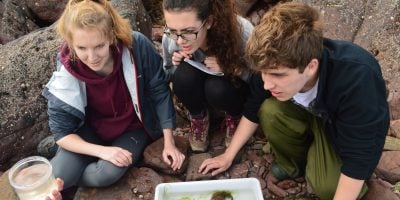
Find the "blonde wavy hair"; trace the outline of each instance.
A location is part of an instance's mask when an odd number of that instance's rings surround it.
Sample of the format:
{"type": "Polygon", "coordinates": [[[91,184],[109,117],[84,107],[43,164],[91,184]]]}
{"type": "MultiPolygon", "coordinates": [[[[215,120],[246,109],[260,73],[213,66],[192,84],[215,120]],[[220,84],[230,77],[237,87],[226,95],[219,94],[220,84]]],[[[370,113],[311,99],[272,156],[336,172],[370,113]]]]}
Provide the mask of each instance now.
{"type": "Polygon", "coordinates": [[[107,0],[69,0],[60,18],[56,23],[56,33],[65,40],[70,47],[73,39],[72,37],[72,33],[76,28],[83,29],[97,29],[107,37],[114,45],[119,39],[125,46],[132,47],[132,29],[128,21],[122,18],[107,0]]]}
{"type": "Polygon", "coordinates": [[[277,5],[266,13],[261,20],[259,25],[255,27],[249,40],[246,46],[246,55],[253,69],[259,71],[266,69],[278,68],[279,66],[283,66],[291,68],[298,68],[301,74],[309,62],[314,58],[318,59],[322,56],[323,48],[323,23],[317,10],[307,5],[295,2],[291,2],[277,5]]]}

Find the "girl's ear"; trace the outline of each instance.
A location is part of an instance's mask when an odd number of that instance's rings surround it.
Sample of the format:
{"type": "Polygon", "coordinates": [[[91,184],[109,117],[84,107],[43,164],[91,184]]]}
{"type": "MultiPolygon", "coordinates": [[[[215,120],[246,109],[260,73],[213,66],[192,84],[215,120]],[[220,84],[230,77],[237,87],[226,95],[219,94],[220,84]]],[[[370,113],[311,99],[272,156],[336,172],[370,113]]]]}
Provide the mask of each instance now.
{"type": "Polygon", "coordinates": [[[208,29],[210,29],[212,27],[213,23],[213,16],[211,15],[207,18],[206,27],[208,29]]]}

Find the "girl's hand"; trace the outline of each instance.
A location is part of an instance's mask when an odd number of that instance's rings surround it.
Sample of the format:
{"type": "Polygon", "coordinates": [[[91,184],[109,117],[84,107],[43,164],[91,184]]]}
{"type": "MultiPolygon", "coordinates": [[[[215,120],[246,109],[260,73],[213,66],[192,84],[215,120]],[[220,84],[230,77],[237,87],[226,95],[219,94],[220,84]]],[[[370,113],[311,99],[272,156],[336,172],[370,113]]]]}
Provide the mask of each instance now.
{"type": "Polygon", "coordinates": [[[61,192],[63,188],[64,183],[62,179],[58,178],[56,178],[57,190],[53,190],[49,195],[45,197],[45,200],[62,200],[62,197],[61,192]]]}
{"type": "Polygon", "coordinates": [[[104,146],[100,149],[98,157],[104,160],[106,160],[110,162],[119,167],[127,167],[132,164],[132,153],[124,149],[119,147],[108,146],[104,146]]]}
{"type": "Polygon", "coordinates": [[[222,172],[226,171],[231,165],[232,164],[232,160],[228,158],[225,153],[215,157],[204,160],[200,167],[199,166],[198,172],[204,174],[211,172],[211,175],[214,176],[221,173],[222,172]]]}
{"type": "Polygon", "coordinates": [[[164,162],[170,166],[175,171],[181,168],[182,165],[185,159],[185,155],[180,152],[176,147],[175,145],[171,144],[170,145],[166,144],[164,146],[163,154],[162,152],[163,160],[164,162]],[[171,160],[169,159],[170,157],[171,159],[171,160]],[[171,161],[172,159],[172,163],[171,161]]]}
{"type": "Polygon", "coordinates": [[[217,58],[213,56],[209,56],[211,57],[206,57],[204,61],[204,63],[208,69],[209,68],[211,71],[216,72],[222,72],[222,70],[219,65],[218,62],[217,58]]]}
{"type": "Polygon", "coordinates": [[[189,59],[193,56],[190,54],[188,54],[182,51],[177,51],[173,53],[172,58],[172,64],[176,66],[178,66],[183,59],[184,61],[184,58],[189,58],[189,59]]]}

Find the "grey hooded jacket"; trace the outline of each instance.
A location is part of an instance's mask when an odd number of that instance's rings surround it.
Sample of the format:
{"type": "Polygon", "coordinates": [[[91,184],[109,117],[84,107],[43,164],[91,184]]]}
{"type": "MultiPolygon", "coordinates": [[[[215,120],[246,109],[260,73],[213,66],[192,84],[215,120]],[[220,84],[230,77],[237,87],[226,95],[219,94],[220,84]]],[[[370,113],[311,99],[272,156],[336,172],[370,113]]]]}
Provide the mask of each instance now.
{"type": "MultiPolygon", "coordinates": [[[[176,127],[176,119],[175,112],[168,85],[168,81],[163,70],[163,61],[151,42],[142,34],[138,32],[133,32],[133,39],[132,50],[124,46],[122,58],[122,64],[125,81],[129,90],[136,114],[138,118],[142,123],[146,131],[152,139],[156,139],[162,136],[162,129],[176,127]]],[[[85,108],[87,104],[85,83],[77,79],[69,73],[58,59],[57,62],[57,70],[46,85],[42,94],[48,101],[49,128],[57,140],[69,134],[73,133],[85,123],[85,108]]]]}

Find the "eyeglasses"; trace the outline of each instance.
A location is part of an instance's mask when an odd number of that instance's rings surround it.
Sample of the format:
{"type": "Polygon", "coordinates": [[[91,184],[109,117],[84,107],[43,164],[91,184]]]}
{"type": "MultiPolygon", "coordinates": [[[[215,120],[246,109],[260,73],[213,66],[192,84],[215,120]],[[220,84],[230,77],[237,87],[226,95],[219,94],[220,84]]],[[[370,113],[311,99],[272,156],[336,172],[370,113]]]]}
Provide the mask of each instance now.
{"type": "Polygon", "coordinates": [[[180,33],[175,32],[177,31],[171,31],[165,24],[164,29],[164,34],[165,34],[170,38],[174,40],[178,40],[179,36],[180,37],[184,40],[190,41],[191,40],[196,40],[198,34],[203,27],[206,21],[204,21],[200,26],[197,31],[184,31],[180,33]]]}

